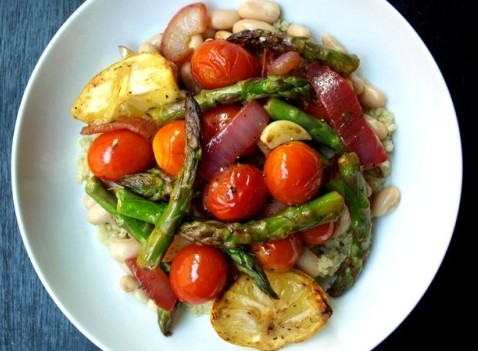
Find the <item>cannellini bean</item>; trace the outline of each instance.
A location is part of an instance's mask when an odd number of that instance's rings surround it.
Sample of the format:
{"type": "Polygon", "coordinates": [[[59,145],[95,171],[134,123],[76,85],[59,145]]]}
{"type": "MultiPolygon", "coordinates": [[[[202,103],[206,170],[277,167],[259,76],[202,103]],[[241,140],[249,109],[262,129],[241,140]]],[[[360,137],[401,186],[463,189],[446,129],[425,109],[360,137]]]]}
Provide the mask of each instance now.
{"type": "Polygon", "coordinates": [[[125,275],[120,278],[119,284],[121,289],[126,292],[132,292],[140,288],[140,284],[134,276],[130,275],[125,275]]]}
{"type": "Polygon", "coordinates": [[[312,277],[316,277],[320,274],[319,265],[319,258],[308,247],[304,246],[302,253],[299,259],[296,263],[296,266],[301,270],[312,277]]]}
{"type": "Polygon", "coordinates": [[[400,192],[398,188],[394,186],[388,186],[383,189],[373,198],[371,206],[371,214],[375,217],[379,217],[389,213],[397,206],[400,200],[400,192]]]}
{"type": "Polygon", "coordinates": [[[196,94],[197,93],[201,90],[201,88],[197,83],[194,78],[192,74],[191,65],[190,61],[186,61],[188,62],[183,63],[180,68],[180,74],[182,82],[183,82],[188,90],[196,94]]]}
{"type": "Polygon", "coordinates": [[[380,140],[384,140],[388,135],[388,131],[386,125],[381,122],[375,118],[367,114],[364,114],[364,118],[365,118],[368,124],[374,133],[378,138],[380,140]]]}
{"type": "Polygon", "coordinates": [[[203,42],[204,40],[202,35],[201,34],[197,34],[192,36],[190,41],[188,47],[194,50],[200,46],[203,42]]]}
{"type": "Polygon", "coordinates": [[[96,225],[100,225],[112,222],[112,216],[97,203],[95,202],[88,208],[87,215],[87,220],[92,224],[96,225]]]}
{"type": "Polygon", "coordinates": [[[323,45],[326,47],[342,52],[346,52],[345,48],[340,44],[338,40],[337,40],[332,36],[331,35],[326,33],[327,34],[322,35],[321,40],[323,45]]]}
{"type": "Polygon", "coordinates": [[[152,44],[148,42],[143,42],[139,47],[138,52],[141,53],[159,53],[159,51],[157,47],[152,44]]]}
{"type": "Polygon", "coordinates": [[[365,84],[363,92],[358,97],[361,104],[369,108],[374,108],[383,107],[386,102],[386,97],[384,93],[380,90],[368,84],[365,84]]]}
{"type": "Polygon", "coordinates": [[[133,238],[129,238],[125,239],[119,239],[113,242],[110,248],[110,253],[113,258],[119,262],[124,262],[128,259],[135,256],[139,253],[141,246],[137,240],[133,238]]]}
{"type": "Polygon", "coordinates": [[[155,46],[158,50],[160,50],[163,33],[158,33],[154,35],[153,36],[146,40],[146,42],[151,44],[155,46]]]}
{"type": "Polygon", "coordinates": [[[152,299],[149,299],[147,302],[147,304],[148,308],[152,310],[153,311],[157,311],[158,307],[152,299]]]}
{"type": "Polygon", "coordinates": [[[83,199],[83,204],[87,209],[91,207],[94,203],[96,203],[94,199],[90,196],[89,195],[85,195],[83,199]]]}
{"type": "Polygon", "coordinates": [[[233,10],[212,10],[210,17],[210,26],[215,29],[220,30],[227,30],[232,28],[234,24],[241,19],[237,11],[233,10]]]}
{"type": "Polygon", "coordinates": [[[245,0],[239,7],[238,12],[241,17],[247,19],[254,19],[268,23],[272,24],[279,19],[281,12],[280,6],[276,3],[268,0],[245,0]]]}
{"type": "Polygon", "coordinates": [[[261,21],[253,19],[244,19],[235,23],[233,27],[233,33],[235,33],[239,32],[243,30],[254,30],[259,29],[266,30],[272,32],[277,32],[277,29],[270,24],[263,21],[261,21]]]}
{"type": "Polygon", "coordinates": [[[365,83],[361,77],[354,73],[353,72],[350,76],[350,80],[352,84],[354,91],[357,96],[362,94],[364,90],[365,86],[365,83]]]}
{"type": "Polygon", "coordinates": [[[149,300],[150,299],[148,295],[145,293],[143,289],[139,288],[132,292],[135,298],[139,301],[146,304],[149,300]]]}
{"type": "Polygon", "coordinates": [[[311,33],[309,28],[303,25],[302,25],[294,23],[288,27],[287,32],[288,35],[296,37],[304,37],[309,38],[311,37],[311,33]]]}
{"type": "Polygon", "coordinates": [[[232,33],[228,31],[224,30],[220,30],[215,33],[215,37],[213,37],[217,40],[226,40],[232,33]]]}

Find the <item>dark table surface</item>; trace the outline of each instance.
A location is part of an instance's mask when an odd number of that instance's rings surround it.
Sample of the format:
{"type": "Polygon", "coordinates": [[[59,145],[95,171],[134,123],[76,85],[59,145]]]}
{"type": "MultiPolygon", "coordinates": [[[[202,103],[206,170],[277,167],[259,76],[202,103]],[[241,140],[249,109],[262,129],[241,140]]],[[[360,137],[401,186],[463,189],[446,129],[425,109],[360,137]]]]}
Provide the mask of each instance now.
{"type": "MultiPolygon", "coordinates": [[[[38,278],[25,251],[16,221],[12,198],[10,175],[10,162],[13,132],[18,109],[24,89],[36,63],[49,41],[62,24],[84,0],[0,0],[0,7],[0,114],[0,177],[0,345],[0,350],[98,350],[95,346],[74,327],[55,305],[38,278]]],[[[463,316],[477,317],[470,312],[475,311],[474,294],[467,284],[473,281],[476,265],[473,259],[471,242],[476,227],[472,223],[471,230],[465,230],[465,219],[471,217],[471,179],[476,179],[476,173],[466,161],[471,152],[471,124],[475,116],[478,93],[477,75],[472,71],[472,65],[476,60],[469,51],[476,42],[477,14],[471,10],[471,0],[388,0],[410,23],[422,38],[437,62],[449,87],[457,114],[461,132],[464,157],[464,177],[462,201],[457,224],[448,252],[434,280],[425,295],[408,317],[376,350],[430,349],[440,348],[449,341],[455,343],[453,349],[461,349],[474,337],[469,324],[464,322],[463,316]]],[[[436,189],[438,202],[440,189],[436,189]]],[[[361,0],[366,7],[367,1],[361,0]]],[[[444,158],[443,167],[447,164],[444,158]]]]}

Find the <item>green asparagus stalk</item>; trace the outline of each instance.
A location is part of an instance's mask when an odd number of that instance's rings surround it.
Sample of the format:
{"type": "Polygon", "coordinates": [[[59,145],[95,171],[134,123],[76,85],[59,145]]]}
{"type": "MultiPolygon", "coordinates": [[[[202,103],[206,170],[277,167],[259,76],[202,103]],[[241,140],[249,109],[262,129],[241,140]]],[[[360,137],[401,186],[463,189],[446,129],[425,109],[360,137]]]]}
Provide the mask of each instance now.
{"type": "MultiPolygon", "coordinates": [[[[302,99],[307,97],[310,92],[310,87],[306,80],[293,76],[269,76],[265,78],[253,78],[241,81],[233,85],[221,88],[210,90],[203,90],[198,94],[193,96],[203,111],[213,108],[221,104],[226,104],[235,102],[248,101],[272,96],[277,97],[295,99],[302,99]]],[[[161,125],[176,119],[182,118],[185,113],[184,103],[181,101],[176,103],[150,109],[147,113],[151,118],[161,125]]]]}
{"type": "Polygon", "coordinates": [[[332,68],[337,72],[344,75],[349,75],[358,69],[360,61],[357,55],[349,54],[326,47],[309,38],[289,36],[283,33],[274,33],[265,30],[258,29],[254,30],[244,30],[233,34],[227,38],[227,41],[244,45],[253,48],[268,48],[280,53],[288,51],[297,51],[306,59],[310,61],[317,61],[332,68]]]}
{"type": "Polygon", "coordinates": [[[345,292],[356,280],[361,272],[370,252],[372,236],[372,226],[370,210],[370,205],[367,194],[367,184],[360,170],[360,162],[358,156],[354,153],[346,153],[338,159],[339,177],[331,181],[327,186],[330,190],[334,190],[342,194],[349,209],[352,221],[351,222],[353,238],[350,254],[337,273],[337,277],[329,292],[332,296],[339,296],[345,292]]]}
{"type": "Polygon", "coordinates": [[[178,230],[178,234],[182,235],[189,240],[221,248],[234,248],[238,245],[246,244],[284,238],[296,232],[308,229],[319,224],[338,219],[344,208],[344,199],[338,192],[332,191],[317,198],[305,204],[295,207],[289,207],[277,215],[258,220],[254,220],[243,223],[228,223],[212,220],[207,220],[203,221],[199,220],[183,223],[178,230]]]}
{"type": "Polygon", "coordinates": [[[312,137],[316,141],[329,147],[337,153],[342,153],[344,150],[344,145],[340,137],[335,132],[333,128],[323,120],[310,115],[300,109],[281,100],[276,98],[270,98],[264,106],[265,109],[273,120],[286,120],[297,123],[305,129],[312,137]]]}
{"type": "Polygon", "coordinates": [[[116,222],[133,236],[137,240],[141,243],[145,242],[153,228],[150,224],[140,220],[123,215],[117,211],[117,200],[113,192],[108,191],[97,177],[92,177],[86,182],[85,189],[86,193],[90,196],[104,209],[115,218],[116,222]]]}
{"type": "Polygon", "coordinates": [[[168,201],[171,193],[174,187],[175,178],[163,171],[157,168],[152,168],[146,172],[128,175],[122,178],[118,183],[122,186],[129,189],[135,193],[153,201],[168,201]]]}
{"type": "Polygon", "coordinates": [[[186,114],[185,118],[186,138],[186,156],[183,168],[178,176],[169,202],[148,239],[142,246],[137,258],[138,266],[144,268],[154,268],[158,266],[172,241],[176,231],[188,211],[193,192],[192,188],[196,177],[199,162],[202,153],[201,146],[200,108],[197,103],[191,95],[187,93],[186,98],[186,114]]]}
{"type": "Polygon", "coordinates": [[[236,248],[231,248],[222,250],[233,260],[238,270],[248,275],[256,285],[256,286],[270,297],[278,300],[278,296],[272,288],[268,279],[261,265],[258,261],[255,256],[248,252],[242,249],[236,248]]]}
{"type": "Polygon", "coordinates": [[[162,334],[165,336],[171,336],[172,334],[172,328],[174,321],[175,318],[179,311],[179,310],[182,306],[182,304],[178,302],[171,311],[169,311],[159,308],[157,308],[157,319],[158,325],[162,334]]]}
{"type": "Polygon", "coordinates": [[[117,210],[120,214],[140,220],[155,225],[159,220],[167,204],[163,202],[154,202],[136,194],[126,189],[118,188],[113,189],[117,199],[117,210]]]}

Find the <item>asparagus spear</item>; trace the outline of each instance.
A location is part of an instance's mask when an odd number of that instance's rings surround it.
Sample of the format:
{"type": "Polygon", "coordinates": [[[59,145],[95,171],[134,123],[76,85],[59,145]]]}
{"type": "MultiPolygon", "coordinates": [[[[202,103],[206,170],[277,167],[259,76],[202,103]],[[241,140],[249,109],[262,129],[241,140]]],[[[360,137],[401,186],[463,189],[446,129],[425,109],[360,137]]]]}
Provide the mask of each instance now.
{"type": "Polygon", "coordinates": [[[123,178],[117,183],[129,189],[135,193],[154,201],[163,200],[168,201],[174,185],[175,178],[169,175],[165,172],[157,168],[152,168],[146,172],[128,175],[123,178]]]}
{"type": "Polygon", "coordinates": [[[189,240],[221,248],[234,248],[238,245],[277,239],[284,238],[298,231],[304,230],[325,222],[337,219],[344,209],[344,201],[342,196],[338,192],[332,191],[317,198],[303,205],[295,207],[289,207],[277,215],[258,220],[254,220],[243,223],[228,223],[212,220],[199,221],[201,220],[184,223],[179,228],[178,233],[189,240]]]}
{"type": "Polygon", "coordinates": [[[169,202],[148,239],[142,246],[137,258],[138,265],[143,268],[154,268],[158,266],[173,239],[176,230],[181,223],[189,208],[193,192],[192,188],[196,177],[198,166],[202,151],[201,148],[200,107],[191,95],[187,93],[186,98],[186,114],[185,118],[186,138],[186,158],[182,169],[177,179],[169,202]]]}
{"type": "MultiPolygon", "coordinates": [[[[241,81],[233,85],[221,88],[210,90],[203,90],[198,94],[193,96],[203,111],[207,110],[222,104],[244,101],[248,101],[271,96],[294,99],[302,99],[307,97],[310,91],[310,87],[306,80],[293,76],[269,76],[265,78],[253,78],[241,81]]],[[[162,125],[170,121],[184,117],[185,111],[184,104],[182,101],[170,104],[160,107],[151,108],[147,113],[153,120],[162,125]]]]}
{"type": "Polygon", "coordinates": [[[332,296],[338,296],[344,293],[355,282],[362,270],[365,262],[369,256],[372,236],[372,229],[370,209],[370,204],[367,195],[366,182],[360,170],[360,162],[356,153],[346,153],[338,159],[339,177],[331,181],[327,186],[331,190],[337,191],[343,195],[350,212],[351,218],[353,238],[351,249],[348,257],[337,273],[337,277],[329,292],[332,296]]]}
{"type": "Polygon", "coordinates": [[[268,279],[261,265],[257,260],[254,255],[242,249],[236,248],[230,248],[223,250],[233,261],[238,269],[242,272],[248,275],[256,285],[262,291],[272,298],[278,299],[278,296],[272,288],[268,279]]]}
{"type": "Polygon", "coordinates": [[[141,243],[144,243],[148,237],[153,227],[152,225],[143,221],[123,215],[117,211],[117,200],[114,194],[106,189],[101,181],[96,177],[92,177],[86,182],[85,189],[86,193],[90,196],[102,207],[115,218],[118,224],[126,230],[141,243]]]}
{"type": "Polygon", "coordinates": [[[265,30],[258,29],[254,30],[244,30],[233,34],[227,38],[227,41],[247,46],[253,48],[268,48],[277,52],[296,51],[300,53],[305,59],[312,61],[317,61],[332,68],[337,72],[344,75],[349,75],[358,69],[360,62],[358,56],[341,52],[321,45],[314,40],[302,37],[297,37],[289,36],[283,33],[274,33],[265,30]]]}
{"type": "Polygon", "coordinates": [[[298,108],[276,98],[270,98],[264,106],[265,109],[273,120],[286,120],[294,122],[302,126],[312,137],[316,141],[329,147],[338,153],[342,153],[344,150],[344,146],[342,141],[331,126],[325,122],[325,121],[310,115],[298,108]]]}
{"type": "Polygon", "coordinates": [[[140,220],[155,225],[158,221],[165,209],[167,203],[161,202],[157,202],[151,201],[126,189],[117,188],[113,190],[117,199],[117,210],[120,214],[140,220]]]}

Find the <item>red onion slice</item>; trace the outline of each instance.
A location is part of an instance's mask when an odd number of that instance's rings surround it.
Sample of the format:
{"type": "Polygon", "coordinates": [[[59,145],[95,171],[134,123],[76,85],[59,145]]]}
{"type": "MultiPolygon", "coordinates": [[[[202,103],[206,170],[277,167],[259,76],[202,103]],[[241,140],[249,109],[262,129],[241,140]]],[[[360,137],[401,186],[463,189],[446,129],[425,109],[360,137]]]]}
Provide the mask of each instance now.
{"type": "Polygon", "coordinates": [[[269,117],[267,113],[259,103],[255,100],[247,103],[237,114],[230,123],[215,135],[208,143],[203,151],[202,161],[200,167],[199,174],[208,181],[218,170],[234,163],[240,155],[252,145],[258,141],[261,133],[268,123],[269,117]]]}

